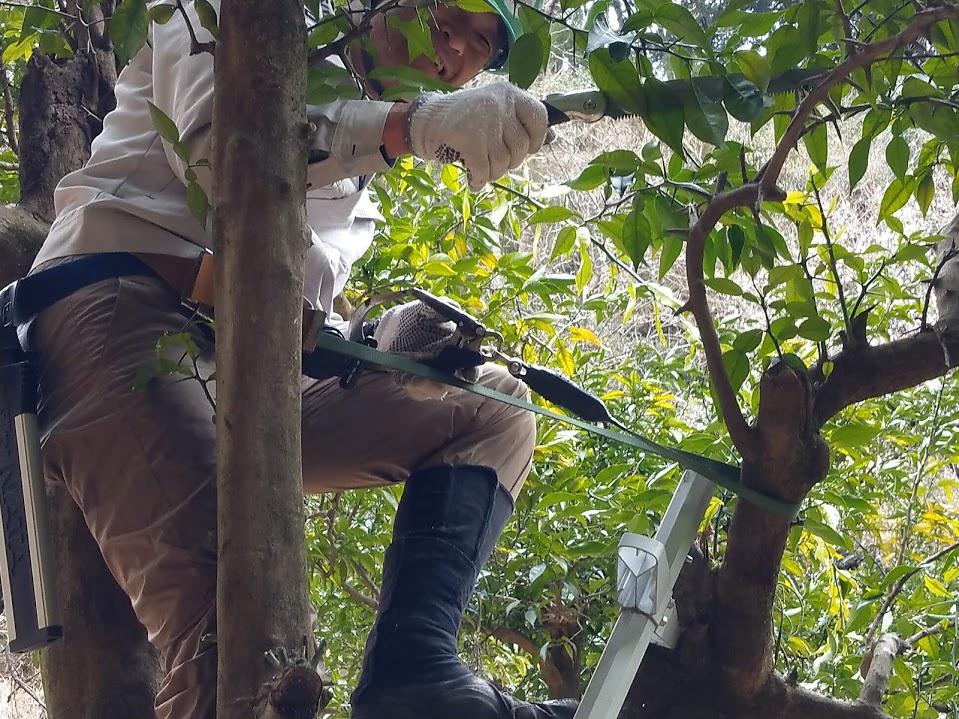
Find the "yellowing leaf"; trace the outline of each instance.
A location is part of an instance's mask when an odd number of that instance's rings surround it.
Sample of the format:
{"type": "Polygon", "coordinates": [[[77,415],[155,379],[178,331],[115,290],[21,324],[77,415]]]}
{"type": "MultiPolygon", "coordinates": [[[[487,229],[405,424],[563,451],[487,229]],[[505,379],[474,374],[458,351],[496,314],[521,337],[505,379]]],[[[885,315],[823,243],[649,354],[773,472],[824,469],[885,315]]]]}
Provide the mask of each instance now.
{"type": "Polygon", "coordinates": [[[587,342],[598,347],[602,346],[600,341],[592,331],[586,328],[574,327],[570,327],[570,336],[574,342],[587,342]]]}
{"type": "Polygon", "coordinates": [[[938,580],[932,577],[924,576],[923,579],[927,590],[933,595],[945,598],[951,598],[951,595],[948,589],[938,580]]]}
{"type": "Polygon", "coordinates": [[[564,374],[568,376],[572,376],[576,370],[575,362],[572,355],[565,344],[561,340],[557,340],[556,345],[556,356],[558,363],[564,374]]]}

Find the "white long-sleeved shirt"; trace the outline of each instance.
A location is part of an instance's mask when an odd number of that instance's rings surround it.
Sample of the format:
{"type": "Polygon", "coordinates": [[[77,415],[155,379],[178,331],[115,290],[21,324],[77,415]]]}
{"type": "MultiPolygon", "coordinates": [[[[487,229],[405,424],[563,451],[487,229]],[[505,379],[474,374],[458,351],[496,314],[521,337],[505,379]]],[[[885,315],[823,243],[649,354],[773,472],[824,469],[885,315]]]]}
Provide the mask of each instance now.
{"type": "MultiPolygon", "coordinates": [[[[185,172],[189,167],[158,134],[148,110],[151,101],[176,123],[181,140],[189,146],[191,163],[211,158],[211,125],[213,113],[213,58],[208,52],[190,56],[190,35],[181,17],[176,14],[166,25],[151,24],[148,42],[121,72],[116,85],[116,108],[106,116],[102,133],[93,142],[90,160],[83,168],[62,178],[53,197],[57,216],[33,266],[66,256],[123,251],[194,257],[213,246],[210,228],[202,226],[187,209],[185,172]]],[[[311,147],[326,158],[308,166],[307,216],[313,243],[307,255],[304,297],[315,306],[331,311],[333,297],[342,290],[354,263],[371,245],[375,221],[381,218],[360,179],[390,168],[380,149],[389,103],[342,99],[324,106],[307,106],[307,118],[318,127],[311,147]]],[[[201,43],[212,39],[200,24],[191,3],[183,3],[201,43]]],[[[199,182],[211,197],[212,176],[205,166],[193,166],[199,182]]]]}

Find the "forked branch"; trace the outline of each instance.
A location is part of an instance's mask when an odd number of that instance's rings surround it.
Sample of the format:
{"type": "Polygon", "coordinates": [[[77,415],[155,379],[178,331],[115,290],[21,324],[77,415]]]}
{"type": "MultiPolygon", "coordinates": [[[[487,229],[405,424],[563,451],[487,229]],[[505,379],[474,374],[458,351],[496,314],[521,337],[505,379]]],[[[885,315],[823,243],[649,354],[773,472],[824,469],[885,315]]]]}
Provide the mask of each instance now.
{"type": "MultiPolygon", "coordinates": [[[[783,194],[777,185],[786,158],[796,146],[804,127],[817,105],[828,98],[829,90],[855,71],[866,67],[926,34],[933,25],[946,19],[959,17],[959,10],[951,4],[919,11],[905,29],[896,35],[878,42],[858,46],[858,51],[826,75],[822,81],[800,104],[771,158],[756,180],[729,191],[716,194],[688,233],[686,247],[687,278],[689,297],[686,307],[694,316],[701,335],[709,372],[730,437],[743,458],[748,461],[756,458],[760,450],[755,432],[746,422],[722,359],[722,350],[708,303],[703,273],[706,239],[726,212],[737,207],[758,207],[764,199],[783,199],[783,194]]],[[[942,373],[942,355],[940,351],[938,369],[932,377],[942,373]]]]}

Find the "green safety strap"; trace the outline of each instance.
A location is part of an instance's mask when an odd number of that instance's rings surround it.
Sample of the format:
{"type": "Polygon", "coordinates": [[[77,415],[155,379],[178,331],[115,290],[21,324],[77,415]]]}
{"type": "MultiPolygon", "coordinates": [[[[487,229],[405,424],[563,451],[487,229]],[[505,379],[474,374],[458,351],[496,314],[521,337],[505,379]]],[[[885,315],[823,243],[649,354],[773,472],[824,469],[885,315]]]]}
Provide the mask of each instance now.
{"type": "Polygon", "coordinates": [[[328,351],[355,359],[363,365],[408,374],[451,386],[568,424],[602,437],[666,458],[696,472],[710,481],[759,506],[794,519],[801,509],[801,503],[791,503],[771,497],[741,483],[739,467],[659,444],[629,430],[620,432],[542,407],[516,397],[476,384],[463,381],[457,377],[401,355],[385,352],[324,332],[319,334],[315,349],[328,351]]]}

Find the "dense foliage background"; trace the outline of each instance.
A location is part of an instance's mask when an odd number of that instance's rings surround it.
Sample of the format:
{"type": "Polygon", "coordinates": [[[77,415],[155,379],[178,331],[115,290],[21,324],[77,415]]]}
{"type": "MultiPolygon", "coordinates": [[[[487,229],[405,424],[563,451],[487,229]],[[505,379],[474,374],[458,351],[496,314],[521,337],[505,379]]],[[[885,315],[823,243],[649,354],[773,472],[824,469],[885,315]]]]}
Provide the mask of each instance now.
{"type": "MultiPolygon", "coordinates": [[[[462,170],[404,159],[373,188],[387,221],[347,292],[354,303],[377,289],[417,286],[454,299],[503,334],[512,353],[560,370],[608,401],[616,416],[647,437],[725,461],[738,462],[716,404],[696,326],[682,309],[685,299],[684,233],[717,191],[755,177],[782,138],[805,89],[797,84],[775,95],[780,75],[795,68],[830,68],[905,28],[919,11],[914,3],[890,0],[714,3],[612,0],[571,1],[519,7],[525,31],[510,61],[509,79],[541,95],[597,85],[637,119],[558,127],[558,139],[520,171],[479,193],[469,193],[462,170]],[[718,92],[664,83],[700,75],[724,77],[718,92]]],[[[955,212],[959,155],[959,23],[954,18],[838,85],[816,109],[778,184],[785,193],[757,210],[733,209],[706,239],[704,270],[728,375],[748,419],[757,413],[759,377],[772,363],[785,362],[824,378],[847,337],[864,333],[874,342],[909,335],[937,317],[929,286],[940,267],[932,247],[955,212]]],[[[892,630],[913,643],[895,663],[884,710],[893,717],[959,717],[959,548],[956,387],[948,377],[844,409],[822,429],[833,456],[828,477],[811,491],[791,531],[775,601],[775,669],[802,685],[845,700],[858,697],[862,656],[878,634],[892,630]]],[[[556,423],[541,421],[535,468],[506,535],[482,578],[461,639],[468,663],[523,697],[579,694],[597,662],[615,616],[615,548],[623,531],[652,534],[682,472],[674,464],[617,446],[556,423]]],[[[374,612],[380,563],[400,489],[308,498],[307,532],[313,603],[336,686],[333,714],[342,718],[374,612]]],[[[0,198],[18,200],[17,89],[25,62],[34,49],[58,59],[77,50],[62,29],[78,4],[2,4],[4,120],[0,146],[0,198]]],[[[109,22],[109,35],[121,62],[140,46],[149,18],[144,0],[122,0],[109,22]]],[[[720,491],[703,525],[699,546],[712,563],[722,561],[734,495],[720,491]]],[[[339,19],[315,25],[311,43],[324,48],[351,28],[339,19]]],[[[342,93],[348,77],[314,76],[313,100],[342,93]]],[[[11,682],[30,682],[29,666],[7,657],[11,682]]],[[[415,40],[423,30],[413,23],[402,30],[415,40]]]]}

